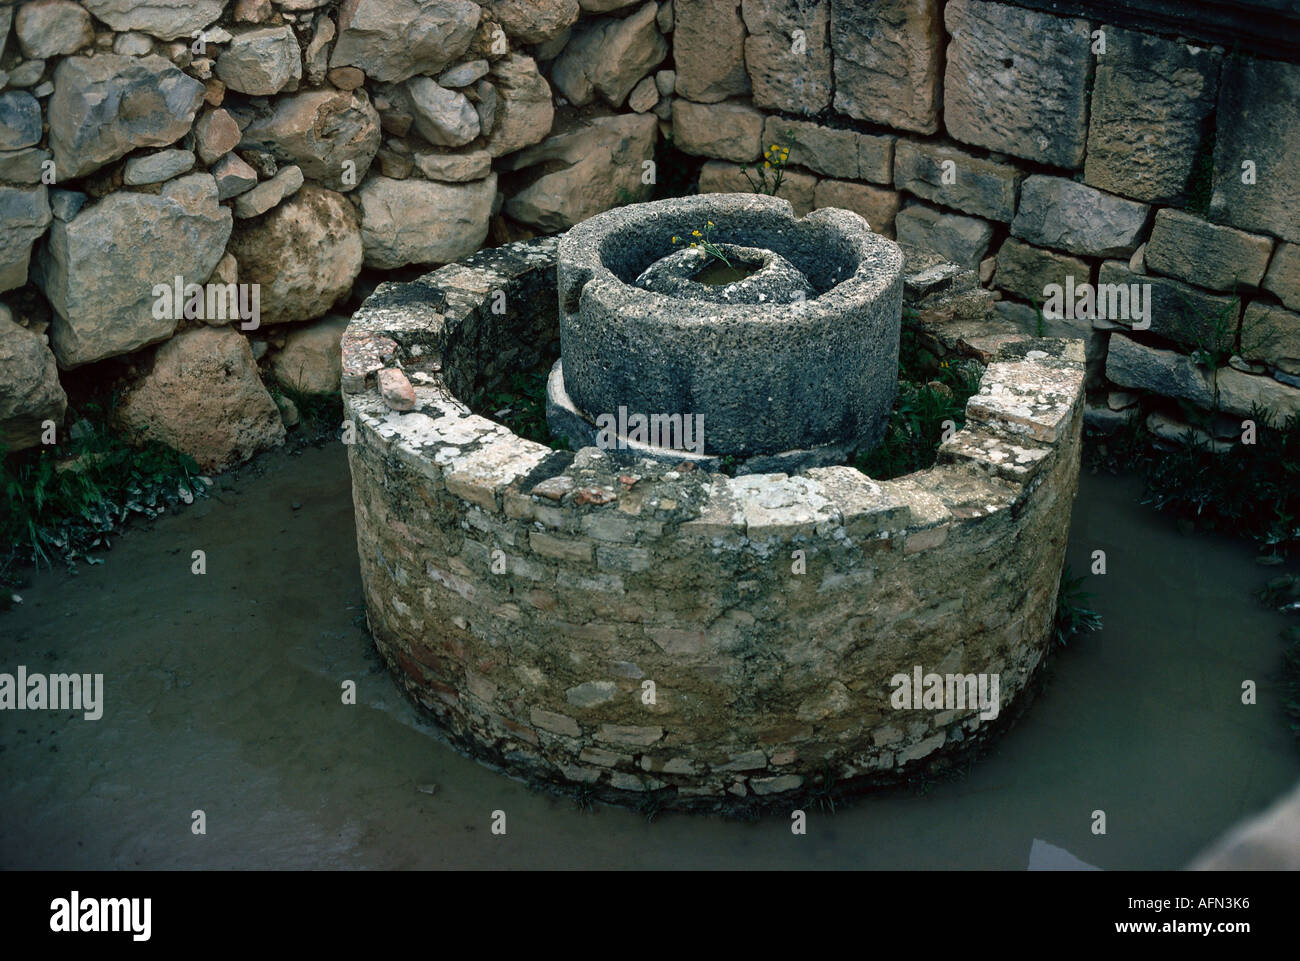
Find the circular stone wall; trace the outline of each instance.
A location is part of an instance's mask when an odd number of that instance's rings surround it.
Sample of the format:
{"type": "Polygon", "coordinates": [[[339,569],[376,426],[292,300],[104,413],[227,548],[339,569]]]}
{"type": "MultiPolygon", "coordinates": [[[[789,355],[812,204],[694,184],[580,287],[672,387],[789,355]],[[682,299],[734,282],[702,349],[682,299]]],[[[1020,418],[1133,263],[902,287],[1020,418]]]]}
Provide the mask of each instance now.
{"type": "Polygon", "coordinates": [[[564,391],[589,422],[625,412],[702,419],[703,454],[746,458],[832,444],[867,448],[878,442],[895,395],[902,294],[902,255],[896,244],[872,232],[864,219],[848,211],[825,207],[798,219],[787,201],[759,194],[706,194],[610,209],[574,227],[558,241],[558,276],[564,391]],[[676,284],[665,283],[696,233],[720,244],[774,253],[781,259],[734,286],[738,302],[720,303],[719,290],[679,276],[676,284]],[[653,266],[650,272],[652,290],[636,283],[653,266]],[[796,289],[813,295],[790,299],[796,289]]]}
{"type": "MultiPolygon", "coordinates": [[[[798,803],[804,792],[901,778],[948,761],[996,726],[1047,650],[1077,473],[1084,370],[1081,342],[999,337],[964,428],[944,444],[936,467],[892,481],[876,481],[846,466],[734,478],[659,464],[619,465],[600,449],[556,452],[471,412],[463,401],[516,369],[544,361],[540,347],[555,339],[555,242],[546,239],[487,251],[409,284],[385,284],[358,310],[343,339],[345,413],[356,429],[350,452],[359,551],[369,622],[377,647],[411,695],[434,715],[455,745],[514,774],[627,802],[650,793],[656,806],[718,809],[798,803]],[[901,677],[934,691],[929,675],[997,687],[997,701],[983,705],[917,696],[900,704],[901,677]],[[415,409],[391,411],[375,388],[378,371],[398,365],[415,386],[415,409]]],[[[929,266],[907,279],[909,292],[954,288],[955,268],[929,266]]],[[[988,332],[981,324],[952,324],[972,344],[988,332]]]]}

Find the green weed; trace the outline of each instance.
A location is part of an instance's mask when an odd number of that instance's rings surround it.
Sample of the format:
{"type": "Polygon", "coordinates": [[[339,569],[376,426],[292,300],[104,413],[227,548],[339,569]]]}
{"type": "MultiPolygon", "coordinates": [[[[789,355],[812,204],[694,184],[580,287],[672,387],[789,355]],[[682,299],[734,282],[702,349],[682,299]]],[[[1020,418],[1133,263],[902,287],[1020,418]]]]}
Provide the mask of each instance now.
{"type": "Polygon", "coordinates": [[[28,565],[51,566],[56,558],[71,563],[80,557],[94,563],[88,552],[109,547],[111,538],[132,516],[155,517],[169,507],[205,494],[208,486],[198,479],[200,470],[192,458],[156,442],[128,436],[111,427],[116,398],[111,396],[85,404],[68,415],[69,428],[60,444],[0,453],[0,541],[4,546],[0,561],[0,578],[15,584],[20,569],[28,565]]]}
{"type": "Polygon", "coordinates": [[[1054,621],[1054,638],[1057,644],[1063,647],[1078,634],[1100,630],[1104,624],[1101,615],[1087,605],[1087,601],[1094,595],[1081,589],[1085,576],[1073,577],[1070,567],[1067,563],[1062,572],[1058,589],[1057,604],[1054,621]]]}

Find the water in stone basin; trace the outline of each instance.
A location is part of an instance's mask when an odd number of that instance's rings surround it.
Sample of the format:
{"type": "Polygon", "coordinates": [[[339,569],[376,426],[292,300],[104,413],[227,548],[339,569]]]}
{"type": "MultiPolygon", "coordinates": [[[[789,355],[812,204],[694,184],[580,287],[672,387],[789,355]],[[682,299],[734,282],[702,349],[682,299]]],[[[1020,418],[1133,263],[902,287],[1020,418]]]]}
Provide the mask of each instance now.
{"type": "Polygon", "coordinates": [[[721,286],[743,280],[760,270],[762,265],[741,262],[737,261],[729,264],[717,259],[712,259],[699,271],[690,278],[699,283],[712,286],[721,286]]]}

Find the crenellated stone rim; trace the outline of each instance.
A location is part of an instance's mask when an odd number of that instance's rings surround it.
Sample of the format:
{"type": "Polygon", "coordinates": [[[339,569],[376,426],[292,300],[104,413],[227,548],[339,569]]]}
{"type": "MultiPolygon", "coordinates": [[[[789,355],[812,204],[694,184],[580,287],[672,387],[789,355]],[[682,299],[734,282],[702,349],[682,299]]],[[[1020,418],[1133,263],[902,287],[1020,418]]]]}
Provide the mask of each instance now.
{"type": "MultiPolygon", "coordinates": [[[[756,194],[706,194],[610,209],[573,228],[559,241],[557,274],[565,393],[589,422],[624,411],[704,418],[704,453],[745,458],[829,444],[871,447],[879,440],[896,391],[898,334],[902,305],[902,255],[896,244],[872,232],[865,220],[850,211],[824,208],[797,219],[788,201],[756,194]],[[649,291],[636,281],[698,234],[720,244],[774,253],[793,273],[761,302],[731,303],[691,282],[649,291]],[[774,296],[807,285],[805,297],[774,296]]],[[[737,291],[759,293],[760,282],[752,278],[737,291]]]]}
{"type": "MultiPolygon", "coordinates": [[[[593,447],[566,453],[526,440],[469,409],[462,398],[515,367],[537,363],[555,332],[554,240],[489,250],[409,284],[383,284],[357,313],[343,338],[346,413],[356,430],[350,458],[363,582],[375,643],[405,687],[461,749],[517,775],[626,802],[650,792],[658,805],[694,809],[784,806],[826,778],[862,787],[946,764],[997,725],[974,709],[897,709],[891,703],[891,677],[913,671],[999,676],[1002,718],[1046,653],[1077,474],[1084,370],[1081,342],[1015,339],[996,331],[979,393],[968,403],[968,424],[944,444],[934,469],[882,482],[846,466],[734,477],[649,461],[628,465],[593,447]],[[401,413],[388,409],[372,383],[378,365],[401,365],[415,387],[416,409],[401,413]]],[[[960,276],[926,263],[908,274],[909,289],[938,340],[974,353],[983,320],[935,306],[969,294],[960,276]]]]}

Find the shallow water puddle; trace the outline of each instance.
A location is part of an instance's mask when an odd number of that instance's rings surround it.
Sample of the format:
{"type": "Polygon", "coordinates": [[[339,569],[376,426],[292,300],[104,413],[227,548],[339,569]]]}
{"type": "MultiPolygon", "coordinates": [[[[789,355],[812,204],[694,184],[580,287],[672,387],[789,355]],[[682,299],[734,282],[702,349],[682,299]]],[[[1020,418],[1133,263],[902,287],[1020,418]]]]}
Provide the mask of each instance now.
{"type": "Polygon", "coordinates": [[[807,836],[793,837],[785,817],[746,823],[670,814],[650,824],[634,812],[605,807],[583,814],[571,801],[538,794],[444,747],[394,687],[363,633],[348,468],[341,446],[267,458],[265,476],[237,480],[236,488],[117,540],[104,565],[36,576],[17,611],[0,616],[0,670],[104,673],[104,717],[91,723],[75,712],[0,712],[0,867],[298,867],[1027,868],[1035,845],[1107,870],[1180,867],[1236,820],[1267,805],[1300,775],[1300,758],[1275,708],[1283,618],[1261,607],[1250,595],[1274,570],[1256,567],[1248,544],[1178,533],[1172,522],[1137,504],[1133,483],[1084,475],[1075,507],[1070,559],[1076,573],[1089,569],[1092,550],[1106,550],[1109,574],[1087,579],[1106,630],[1078,639],[1055,660],[1048,685],[1026,714],[963,779],[841,805],[836,816],[809,811],[807,836]],[[1242,680],[1259,682],[1259,706],[1240,705],[1242,680]],[[343,705],[340,684],[356,680],[358,705],[343,705]],[[207,574],[189,573],[194,549],[207,553],[207,574]],[[1091,834],[1094,810],[1105,810],[1107,835],[1091,834]],[[506,836],[489,831],[496,810],[507,812],[506,836]],[[195,810],[206,815],[207,835],[190,833],[195,810]]]}

